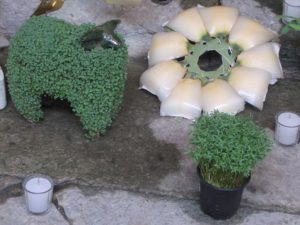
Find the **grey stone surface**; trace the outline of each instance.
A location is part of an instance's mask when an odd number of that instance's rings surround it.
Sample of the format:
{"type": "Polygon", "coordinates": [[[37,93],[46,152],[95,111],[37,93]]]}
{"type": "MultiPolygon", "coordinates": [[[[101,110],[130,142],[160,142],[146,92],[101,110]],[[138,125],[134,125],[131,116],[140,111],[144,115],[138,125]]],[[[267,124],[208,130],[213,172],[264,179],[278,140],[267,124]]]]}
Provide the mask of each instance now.
{"type": "MultiPolygon", "coordinates": [[[[267,7],[263,7],[259,1],[251,0],[222,0],[223,5],[228,6],[239,8],[240,14],[256,20],[262,24],[266,27],[274,31],[278,32],[282,26],[281,21],[275,17],[279,15],[274,13],[271,9],[267,7]]],[[[280,1],[273,1],[273,5],[276,5],[277,2],[282,2],[280,1]]]]}
{"type": "MultiPolygon", "coordinates": [[[[142,4],[135,6],[117,6],[106,4],[98,0],[92,0],[87,2],[83,2],[79,0],[66,0],[64,5],[60,10],[47,14],[70,22],[78,24],[90,22],[97,24],[100,24],[106,21],[117,17],[123,21],[118,31],[124,35],[129,46],[129,54],[134,57],[145,55],[148,50],[152,34],[163,30],[163,24],[172,18],[186,6],[191,7],[199,3],[205,6],[210,6],[216,4],[216,1],[190,1],[190,3],[183,3],[184,1],[175,0],[166,6],[157,5],[148,0],[143,0],[142,4]]],[[[276,16],[269,8],[261,7],[259,3],[253,0],[249,1],[238,1],[224,0],[223,4],[239,8],[242,14],[259,21],[267,27],[275,31],[280,29],[281,25],[276,16]],[[255,14],[251,13],[256,10],[255,14]],[[260,10],[256,9],[260,7],[260,10]]]]}
{"type": "Polygon", "coordinates": [[[153,118],[159,118],[158,112],[158,101],[152,96],[144,93],[137,88],[139,76],[145,67],[144,62],[132,63],[129,69],[129,79],[126,86],[125,97],[123,107],[118,117],[106,135],[93,141],[85,138],[78,118],[74,116],[66,105],[62,104],[55,105],[51,108],[45,108],[45,119],[39,123],[28,123],[16,112],[10,101],[8,107],[0,112],[0,126],[1,140],[0,145],[1,153],[6,156],[0,159],[0,170],[4,173],[22,176],[33,173],[46,173],[56,179],[69,178],[75,178],[81,181],[96,185],[125,185],[131,188],[146,189],[153,189],[162,177],[179,168],[178,161],[180,154],[174,145],[164,143],[155,139],[147,125],[153,118]]]}
{"type": "MultiPolygon", "coordinates": [[[[300,166],[299,162],[300,154],[300,144],[290,147],[285,147],[279,144],[274,141],[272,150],[265,160],[258,164],[252,174],[252,178],[245,190],[243,197],[243,204],[255,206],[267,209],[272,209],[276,208],[294,212],[300,211],[300,205],[299,180],[295,178],[300,176],[300,166]]],[[[160,181],[159,189],[180,193],[187,192],[196,193],[198,185],[198,180],[195,172],[196,168],[186,153],[190,146],[188,141],[191,122],[188,121],[168,118],[161,118],[152,122],[150,125],[155,137],[168,143],[175,144],[182,153],[180,161],[180,170],[170,174],[160,181]]],[[[269,137],[274,140],[274,131],[267,129],[269,137]]]]}
{"type": "MultiPolygon", "coordinates": [[[[198,179],[195,172],[196,166],[186,154],[189,144],[188,138],[191,122],[184,119],[163,117],[159,117],[159,101],[153,96],[137,88],[139,77],[146,66],[144,61],[130,61],[129,78],[127,82],[123,107],[118,117],[106,135],[92,141],[85,138],[79,121],[64,103],[60,103],[44,109],[45,113],[45,119],[39,123],[28,123],[18,114],[10,102],[5,110],[0,111],[0,134],[1,138],[0,147],[3,156],[0,161],[0,170],[5,174],[11,174],[23,177],[28,174],[37,173],[45,173],[51,176],[57,181],[63,179],[72,179],[84,184],[106,187],[121,187],[126,189],[186,197],[198,199],[198,179]]],[[[286,159],[290,167],[283,167],[279,164],[262,164],[261,170],[276,174],[281,169],[283,174],[293,173],[285,178],[295,187],[291,193],[285,195],[285,187],[274,176],[267,181],[275,184],[269,188],[275,188],[272,196],[275,200],[263,200],[251,196],[250,203],[266,206],[270,208],[274,206],[295,210],[300,210],[298,203],[294,202],[289,203],[292,195],[298,201],[297,180],[291,178],[298,175],[298,171],[291,168],[297,168],[296,161],[288,161],[300,150],[298,145],[295,150],[290,156],[285,156],[286,152],[282,150],[275,150],[270,157],[281,157],[286,159]]],[[[283,85],[274,85],[268,95],[264,110],[260,112],[250,107],[247,112],[261,124],[267,127],[274,125],[274,115],[279,111],[286,110],[299,111],[299,104],[291,104],[299,99],[299,90],[300,82],[286,80],[282,83],[289,84],[289,90],[283,85]]],[[[255,172],[251,184],[259,186],[260,182],[261,172],[255,172]]],[[[263,180],[267,179],[264,175],[263,180]]]]}
{"type": "Polygon", "coordinates": [[[172,1],[169,5],[165,6],[158,5],[150,1],[146,0],[142,0],[142,4],[135,6],[129,6],[111,5],[99,0],[92,0],[85,2],[78,0],[65,0],[63,7],[57,11],[48,14],[48,15],[63,19],[70,22],[78,24],[92,22],[90,23],[100,24],[110,19],[119,18],[125,22],[123,23],[140,26],[149,31],[155,32],[162,29],[161,25],[167,21],[173,16],[180,12],[181,8],[178,0],[172,1]]]}
{"type": "Polygon", "coordinates": [[[0,48],[6,47],[9,46],[9,42],[4,36],[0,35],[0,48]]]}
{"type": "Polygon", "coordinates": [[[118,29],[119,32],[125,36],[126,42],[129,47],[129,55],[133,57],[141,56],[145,57],[149,47],[152,35],[152,34],[163,30],[162,25],[164,23],[178,13],[181,9],[178,1],[174,1],[166,6],[157,5],[148,0],[143,0],[141,5],[133,6],[129,6],[111,5],[99,0],[91,0],[87,1],[75,0],[66,0],[62,8],[54,12],[48,13],[48,15],[65,20],[66,21],[77,24],[88,23],[101,24],[108,20],[119,18],[122,22],[118,29]]]}
{"type": "Polygon", "coordinates": [[[296,225],[300,224],[300,216],[298,215],[293,215],[284,213],[276,212],[257,212],[259,213],[254,213],[246,217],[239,225],[287,225],[296,225]]]}
{"type": "Polygon", "coordinates": [[[16,197],[22,195],[22,191],[21,186],[22,178],[14,176],[6,175],[0,175],[0,204],[1,204],[5,203],[8,198],[12,197],[16,197]]]}
{"type": "MultiPolygon", "coordinates": [[[[269,85],[268,92],[266,97],[266,101],[264,102],[264,106],[262,111],[257,110],[249,105],[246,105],[246,110],[241,113],[241,115],[249,116],[251,118],[264,127],[267,127],[273,130],[275,129],[275,117],[278,112],[289,111],[300,112],[300,104],[297,104],[298,100],[300,96],[299,89],[300,82],[300,78],[299,74],[293,73],[293,76],[297,77],[297,79],[284,79],[280,80],[274,85],[269,85]]],[[[286,76],[287,71],[291,68],[284,67],[284,75],[286,76]]]]}
{"type": "MultiPolygon", "coordinates": [[[[265,160],[260,163],[253,173],[251,181],[244,192],[242,206],[237,215],[227,221],[215,221],[202,214],[199,209],[198,178],[195,171],[197,167],[186,154],[190,146],[188,136],[192,123],[186,119],[159,117],[159,102],[156,97],[138,89],[139,77],[147,67],[146,55],[152,34],[162,29],[161,24],[177,13],[181,7],[189,7],[198,2],[206,5],[213,4],[217,1],[174,1],[167,6],[159,6],[145,0],[142,5],[134,7],[125,7],[106,5],[101,0],[77,1],[66,0],[62,9],[49,15],[61,18],[74,23],[93,22],[99,24],[114,18],[121,18],[123,22],[118,29],[125,36],[132,58],[129,64],[129,76],[126,86],[123,108],[106,135],[95,140],[85,139],[78,117],[74,116],[65,102],[55,102],[52,106],[44,107],[45,119],[39,123],[29,123],[20,117],[10,100],[8,107],[0,112],[0,224],[70,224],[53,206],[49,214],[41,217],[34,217],[26,213],[23,200],[20,183],[26,175],[34,173],[44,173],[51,176],[62,190],[57,193],[58,204],[63,206],[66,214],[74,224],[137,224],[141,225],[164,224],[198,224],[247,225],[300,224],[299,216],[300,208],[299,158],[300,146],[284,147],[275,143],[272,151],[265,160]],[[83,192],[76,188],[65,188],[61,183],[71,181],[79,186],[83,192]]],[[[283,67],[285,76],[297,79],[285,79],[270,87],[264,108],[261,112],[249,106],[242,115],[249,115],[257,122],[266,128],[272,138],[276,113],[285,110],[300,112],[300,92],[299,59],[296,46],[300,47],[299,34],[292,33],[281,38],[283,67]]],[[[239,7],[243,14],[260,21],[269,28],[277,31],[281,24],[273,17],[279,13],[279,1],[234,1],[224,0],[224,4],[239,7]],[[276,2],[270,9],[271,2],[276,2]]],[[[7,48],[0,50],[0,66],[5,65],[7,48]]],[[[9,19],[0,21],[0,33],[4,30],[1,24],[9,19]]],[[[1,0],[0,7],[7,1],[1,0]]]]}
{"type": "MultiPolygon", "coordinates": [[[[295,212],[300,212],[300,197],[299,188],[300,166],[299,162],[300,154],[300,144],[290,147],[284,147],[274,141],[274,146],[272,151],[265,160],[256,167],[250,182],[245,191],[244,196],[244,201],[253,205],[271,209],[279,208],[283,208],[288,211],[295,212]]],[[[274,138],[274,132],[269,131],[270,136],[274,138]]]]}
{"type": "MultiPolygon", "coordinates": [[[[124,35],[129,48],[129,54],[133,57],[145,57],[151,40],[152,34],[163,30],[162,25],[169,20],[184,8],[194,6],[199,3],[205,6],[217,5],[217,1],[186,1],[174,0],[166,6],[159,5],[147,0],[143,0],[142,3],[136,6],[127,6],[111,5],[99,0],[90,0],[85,2],[78,0],[66,0],[61,9],[47,14],[47,15],[56,17],[75,24],[90,23],[101,24],[108,20],[118,18],[122,20],[121,26],[117,30],[124,35]]],[[[39,0],[31,0],[25,4],[21,2],[1,1],[0,7],[2,6],[4,12],[2,21],[0,19],[0,32],[11,35],[15,33],[16,29],[32,14],[38,5],[39,0]],[[11,15],[13,13],[18,15],[16,19],[6,15],[6,13],[11,15]]],[[[249,1],[244,0],[242,1],[223,0],[223,4],[239,8],[242,14],[257,20],[272,30],[278,31],[282,24],[275,18],[276,14],[266,7],[262,7],[260,3],[253,0],[249,1]]]]}
{"type": "Polygon", "coordinates": [[[273,212],[257,211],[246,208],[240,208],[235,216],[230,219],[223,221],[217,221],[212,219],[208,216],[204,215],[200,209],[198,202],[190,200],[178,199],[136,194],[124,191],[114,191],[102,190],[93,195],[86,195],[77,188],[69,188],[57,194],[57,198],[60,204],[64,209],[67,217],[72,221],[74,225],[90,224],[101,225],[130,225],[191,225],[222,225],[285,225],[295,225],[300,223],[300,216],[278,212],[273,212]]]}
{"type": "Polygon", "coordinates": [[[63,207],[68,218],[73,221],[74,225],[90,224],[105,225],[124,225],[128,224],[133,225],[180,225],[187,224],[194,225],[198,224],[205,225],[210,224],[205,222],[200,222],[200,215],[198,206],[188,201],[170,201],[158,198],[155,199],[141,196],[124,191],[101,191],[96,195],[85,197],[79,189],[70,189],[62,192],[57,195],[58,200],[63,207]],[[185,208],[191,209],[191,207],[198,213],[198,220],[185,213],[185,208]]]}
{"type": "Polygon", "coordinates": [[[62,190],[55,194],[55,199],[60,210],[60,214],[53,204],[48,214],[37,216],[32,215],[27,212],[25,203],[24,196],[8,199],[4,204],[0,204],[0,221],[1,225],[41,225],[39,224],[52,225],[115,225],[206,225],[296,225],[300,223],[300,216],[297,215],[274,211],[270,212],[242,207],[238,210],[237,214],[230,219],[222,221],[216,221],[201,212],[198,201],[175,198],[171,198],[146,194],[134,193],[121,190],[93,189],[81,186],[80,189],[76,187],[70,187],[62,190]]]}
{"type": "Polygon", "coordinates": [[[175,144],[176,148],[181,152],[179,164],[181,169],[169,174],[162,179],[161,180],[158,186],[160,190],[163,190],[169,192],[181,193],[188,193],[188,192],[197,194],[197,188],[199,185],[198,178],[196,172],[196,166],[193,162],[188,155],[188,149],[192,147],[189,143],[189,135],[192,125],[192,121],[184,119],[176,118],[169,118],[163,117],[153,120],[149,125],[155,138],[170,144],[175,144]]]}
{"type": "Polygon", "coordinates": [[[56,209],[53,204],[52,206],[47,214],[38,216],[29,214],[26,209],[25,201],[24,197],[19,197],[15,198],[11,198],[7,200],[5,204],[0,204],[0,224],[3,225],[42,225],[40,224],[47,225],[70,225],[56,209]]]}
{"type": "Polygon", "coordinates": [[[0,3],[0,34],[11,35],[13,35],[16,31],[24,22],[26,20],[32,15],[37,8],[41,2],[41,0],[20,0],[16,1],[6,0],[1,0],[0,3]]]}

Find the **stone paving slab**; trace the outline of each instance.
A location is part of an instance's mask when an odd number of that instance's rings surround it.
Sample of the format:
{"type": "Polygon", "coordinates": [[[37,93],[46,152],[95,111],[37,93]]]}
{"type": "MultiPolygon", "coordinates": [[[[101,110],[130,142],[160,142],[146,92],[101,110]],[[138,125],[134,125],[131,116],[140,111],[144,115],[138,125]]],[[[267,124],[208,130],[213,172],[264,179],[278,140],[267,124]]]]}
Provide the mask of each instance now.
{"type": "Polygon", "coordinates": [[[0,221],[1,225],[38,225],[42,224],[49,225],[121,225],[275,225],[298,225],[300,222],[300,216],[297,215],[274,211],[270,212],[243,207],[238,210],[237,214],[230,219],[221,221],[214,220],[208,216],[203,214],[197,201],[163,197],[144,194],[138,194],[130,192],[117,190],[95,190],[91,192],[90,188],[83,188],[71,187],[62,190],[55,194],[60,209],[63,209],[64,215],[61,214],[53,204],[49,212],[45,215],[35,216],[28,213],[25,207],[24,196],[8,199],[6,203],[0,206],[0,221]]]}
{"type": "MultiPolygon", "coordinates": [[[[39,123],[28,123],[18,114],[10,101],[7,108],[0,113],[0,224],[47,224],[47,219],[56,218],[57,223],[48,224],[70,224],[53,206],[50,213],[42,217],[34,217],[27,215],[21,198],[20,182],[27,175],[34,173],[44,173],[53,177],[56,183],[69,180],[77,184],[108,190],[95,192],[86,196],[76,188],[64,189],[57,193],[59,204],[63,205],[67,214],[75,224],[81,224],[83,217],[92,223],[104,216],[98,212],[105,210],[104,219],[114,218],[116,211],[120,211],[120,217],[127,222],[130,218],[139,225],[151,224],[151,220],[159,224],[155,219],[158,214],[156,208],[163,213],[166,224],[178,221],[182,224],[234,224],[249,225],[300,224],[299,217],[300,207],[299,171],[300,148],[299,144],[293,147],[283,147],[274,143],[273,151],[254,171],[252,178],[243,195],[242,208],[232,220],[224,222],[216,222],[202,214],[197,201],[199,184],[195,165],[186,153],[190,146],[188,136],[192,123],[186,119],[159,117],[159,102],[154,96],[138,89],[140,75],[147,67],[146,54],[152,34],[161,30],[160,24],[177,13],[181,7],[191,6],[192,2],[209,3],[205,1],[175,1],[168,6],[158,6],[148,1],[143,7],[120,7],[108,6],[101,9],[103,2],[96,0],[92,0],[76,9],[76,4],[81,1],[65,1],[74,12],[74,16],[70,11],[66,11],[67,20],[79,23],[84,22],[101,22],[113,18],[122,18],[123,22],[119,29],[125,36],[129,45],[130,55],[137,58],[130,60],[129,74],[123,107],[118,117],[106,135],[95,140],[86,140],[79,120],[71,112],[66,103],[56,102],[52,106],[44,107],[45,119],[39,123]],[[163,197],[150,197],[148,193],[176,197],[175,199],[163,197]],[[134,212],[137,209],[147,220],[143,222],[134,212]],[[74,200],[83,205],[79,211],[74,204],[74,200]],[[91,4],[97,2],[99,8],[92,9],[91,4]],[[133,192],[118,191],[118,189],[131,191],[133,192]],[[179,198],[192,199],[194,200],[184,200],[179,198]],[[144,193],[138,195],[132,192],[144,193]]],[[[262,112],[248,106],[243,115],[249,115],[268,130],[270,137],[274,135],[274,117],[278,111],[288,110],[300,112],[300,103],[299,58],[296,51],[300,45],[298,35],[292,34],[279,40],[284,44],[281,53],[285,76],[296,78],[283,80],[270,87],[266,103],[262,112]]],[[[274,30],[280,29],[280,22],[274,20],[274,16],[278,13],[278,5],[280,1],[276,1],[276,11],[261,6],[270,2],[223,0],[224,4],[240,7],[241,12],[259,20],[274,30]]],[[[4,66],[5,58],[0,53],[0,64],[4,66]]],[[[59,17],[59,11],[51,15],[59,17]]]]}
{"type": "Polygon", "coordinates": [[[254,213],[246,217],[243,222],[239,223],[238,225],[285,225],[298,225],[300,222],[299,220],[300,218],[298,215],[293,215],[284,213],[274,212],[256,212],[258,213],[254,213]]]}
{"type": "Polygon", "coordinates": [[[172,225],[170,224],[177,225],[188,224],[193,225],[200,224],[207,225],[210,223],[199,223],[197,218],[193,218],[184,212],[192,208],[196,215],[199,214],[199,206],[184,200],[182,205],[176,201],[169,201],[157,198],[157,199],[139,196],[125,191],[101,191],[95,195],[87,197],[78,189],[67,189],[57,195],[58,200],[63,207],[68,218],[72,221],[74,225],[90,224],[105,225],[109,224],[114,225],[120,224],[143,225],[149,224],[154,225],[172,225]],[[183,205],[187,209],[181,208],[183,205]]]}
{"type": "MultiPolygon", "coordinates": [[[[243,197],[243,204],[250,205],[257,207],[271,209],[279,208],[294,212],[300,212],[300,192],[299,185],[300,169],[299,158],[300,160],[300,144],[290,147],[285,147],[279,144],[274,141],[272,151],[265,160],[258,164],[252,175],[251,181],[246,187],[243,197]]],[[[161,180],[159,188],[170,192],[183,193],[189,192],[196,193],[198,185],[198,180],[195,171],[195,167],[189,158],[186,154],[190,146],[188,140],[188,134],[191,128],[188,124],[176,120],[160,118],[151,123],[150,125],[156,138],[165,142],[175,144],[182,153],[180,164],[180,170],[170,174],[161,180]]],[[[269,137],[274,140],[274,131],[267,129],[269,137]]]]}
{"type": "Polygon", "coordinates": [[[3,48],[9,46],[9,42],[4,36],[0,35],[0,48],[3,48]]]}
{"type": "Polygon", "coordinates": [[[77,188],[69,188],[57,194],[57,198],[61,206],[63,206],[67,217],[72,221],[74,225],[88,224],[107,225],[127,224],[134,225],[212,225],[216,224],[229,225],[281,225],[285,224],[292,225],[296,225],[300,223],[300,216],[296,215],[278,212],[274,212],[258,211],[247,208],[240,208],[237,214],[230,219],[222,221],[217,221],[202,213],[199,207],[199,203],[195,201],[180,199],[176,199],[147,195],[139,195],[124,191],[98,191],[96,195],[87,196],[77,188]]]}
{"type": "MultiPolygon", "coordinates": [[[[10,101],[8,107],[0,112],[0,147],[1,151],[0,166],[1,173],[21,177],[34,173],[45,173],[57,180],[75,180],[80,183],[103,187],[111,187],[185,197],[197,199],[199,182],[195,171],[197,167],[186,154],[190,146],[188,136],[192,123],[186,119],[162,117],[159,116],[159,101],[153,96],[137,88],[140,75],[145,68],[145,61],[131,61],[129,69],[129,79],[126,86],[125,97],[123,107],[118,117],[106,135],[92,141],[85,138],[79,121],[65,104],[59,103],[45,109],[45,119],[38,123],[30,123],[24,120],[16,111],[10,101]]],[[[290,211],[300,211],[298,181],[295,177],[299,177],[299,144],[293,150],[275,145],[271,155],[260,166],[254,174],[245,196],[245,204],[258,205],[269,209],[273,207],[283,208],[290,211]],[[287,192],[288,187],[293,188],[287,192]]],[[[280,82],[288,85],[277,85],[271,86],[264,109],[261,113],[250,107],[247,112],[258,122],[267,127],[274,125],[274,117],[278,111],[286,110],[299,111],[300,104],[290,104],[291,101],[297,102],[300,97],[300,81],[284,80],[280,82]]]]}
{"type": "Polygon", "coordinates": [[[11,198],[7,200],[5,204],[0,204],[0,224],[3,225],[70,225],[61,215],[56,209],[53,205],[47,214],[38,216],[29,214],[26,209],[25,200],[23,197],[17,197],[15,198],[11,198]]]}
{"type": "Polygon", "coordinates": [[[41,2],[41,0],[20,0],[16,1],[6,0],[1,0],[0,3],[0,34],[11,35],[13,35],[16,31],[23,23],[26,20],[33,14],[38,7],[41,2]]]}
{"type": "Polygon", "coordinates": [[[63,6],[60,10],[47,14],[49,15],[76,24],[89,23],[93,23],[98,25],[112,19],[120,18],[122,22],[118,28],[117,31],[124,35],[126,40],[126,43],[129,47],[129,55],[133,57],[145,57],[149,47],[152,35],[156,32],[163,31],[162,25],[179,12],[182,10],[178,1],[174,1],[166,6],[162,6],[154,3],[149,0],[143,0],[141,4],[136,6],[116,6],[104,3],[103,1],[95,0],[84,1],[78,0],[66,0],[63,6]]]}
{"type": "MultiPolygon", "coordinates": [[[[247,187],[243,197],[245,204],[249,203],[256,206],[265,207],[272,209],[280,208],[293,212],[300,212],[300,189],[299,187],[300,183],[299,179],[300,175],[300,144],[290,147],[284,147],[279,144],[275,143],[272,151],[263,162],[258,165],[253,173],[251,181],[247,187]]],[[[274,132],[269,131],[269,135],[274,139],[274,132]]]]}

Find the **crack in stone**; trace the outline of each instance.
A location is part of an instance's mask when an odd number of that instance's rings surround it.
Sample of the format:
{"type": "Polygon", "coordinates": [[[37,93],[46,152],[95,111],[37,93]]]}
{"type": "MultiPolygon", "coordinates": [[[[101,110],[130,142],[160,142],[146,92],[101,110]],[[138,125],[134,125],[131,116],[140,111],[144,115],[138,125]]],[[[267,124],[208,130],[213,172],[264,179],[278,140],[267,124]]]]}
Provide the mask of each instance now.
{"type": "MultiPolygon", "coordinates": [[[[68,224],[73,225],[73,220],[68,217],[63,206],[59,204],[58,200],[55,195],[59,192],[63,191],[65,189],[72,187],[77,187],[84,191],[84,189],[95,190],[95,194],[100,190],[121,190],[130,192],[138,194],[146,194],[147,196],[151,195],[154,197],[174,199],[183,199],[193,201],[198,201],[198,198],[190,198],[186,196],[181,196],[179,197],[175,194],[166,193],[158,191],[159,192],[140,189],[125,188],[120,187],[116,187],[112,185],[97,186],[89,184],[83,184],[86,183],[81,181],[75,180],[65,180],[61,182],[54,185],[53,196],[52,202],[55,206],[58,211],[64,219],[68,224]]],[[[257,205],[245,202],[241,202],[241,208],[248,208],[254,211],[277,212],[300,216],[300,210],[288,208],[285,208],[281,206],[275,205],[265,206],[267,205],[257,205]]],[[[10,185],[8,185],[0,190],[0,204],[4,204],[9,198],[17,197],[21,197],[24,193],[23,194],[22,182],[18,182],[10,185]]],[[[14,176],[4,175],[0,175],[0,178],[6,176],[4,177],[8,177],[17,178],[14,176]]],[[[18,179],[22,179],[21,177],[17,177],[18,179]]]]}
{"type": "Polygon", "coordinates": [[[6,187],[1,190],[0,191],[0,204],[4,204],[7,200],[7,199],[15,197],[19,197],[23,195],[22,183],[21,182],[19,183],[13,184],[6,187]]]}
{"type": "MultiPolygon", "coordinates": [[[[54,188],[53,193],[54,191],[52,202],[56,208],[57,210],[68,224],[73,225],[73,221],[67,216],[63,207],[59,203],[55,195],[55,193],[56,193],[71,186],[76,185],[74,181],[72,181],[66,180],[54,185],[54,188]]],[[[21,197],[24,193],[22,185],[22,182],[18,182],[7,186],[1,189],[0,190],[0,204],[4,204],[9,198],[17,197],[21,197]]],[[[17,178],[16,177],[7,175],[0,175],[0,178],[8,177],[15,178],[17,178]]],[[[18,179],[23,180],[21,177],[17,177],[18,178],[18,179]]]]}
{"type": "Polygon", "coordinates": [[[59,203],[58,199],[57,199],[55,194],[71,186],[76,186],[76,181],[72,180],[67,180],[63,181],[54,185],[54,188],[53,193],[54,191],[52,202],[55,206],[57,210],[61,215],[64,219],[66,221],[71,225],[73,225],[73,220],[68,217],[63,206],[59,204],[59,203]]]}
{"type": "Polygon", "coordinates": [[[279,212],[277,213],[283,213],[287,214],[300,216],[300,210],[296,210],[289,208],[283,208],[282,206],[274,205],[266,206],[262,205],[258,205],[247,203],[241,203],[241,207],[248,208],[254,211],[263,211],[273,213],[279,212]]]}
{"type": "Polygon", "coordinates": [[[56,197],[57,196],[53,196],[52,202],[55,206],[57,210],[61,215],[64,219],[64,220],[68,222],[68,224],[73,225],[73,222],[66,214],[63,206],[60,205],[56,197]]]}

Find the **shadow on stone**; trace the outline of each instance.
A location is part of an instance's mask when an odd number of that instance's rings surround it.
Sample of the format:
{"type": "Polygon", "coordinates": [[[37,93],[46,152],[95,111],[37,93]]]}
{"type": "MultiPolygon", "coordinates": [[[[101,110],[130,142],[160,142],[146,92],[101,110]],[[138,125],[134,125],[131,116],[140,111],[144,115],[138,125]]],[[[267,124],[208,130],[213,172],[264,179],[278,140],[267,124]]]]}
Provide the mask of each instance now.
{"type": "Polygon", "coordinates": [[[285,111],[289,111],[300,112],[300,106],[299,102],[300,96],[300,80],[292,79],[283,79],[278,81],[275,85],[269,85],[269,91],[267,95],[263,110],[260,111],[249,105],[247,105],[246,110],[239,114],[249,116],[257,122],[264,127],[272,128],[274,131],[275,127],[275,117],[278,112],[285,111]]]}
{"type": "Polygon", "coordinates": [[[269,8],[275,13],[280,15],[281,13],[282,15],[282,7],[283,1],[281,0],[255,0],[258,2],[264,7],[268,7],[269,8]]]}
{"type": "Polygon", "coordinates": [[[61,102],[44,108],[45,117],[43,121],[33,124],[26,121],[17,113],[11,102],[5,110],[1,111],[0,130],[0,134],[4,141],[0,143],[3,157],[0,161],[1,173],[25,175],[35,173],[44,173],[56,179],[65,178],[73,178],[92,185],[114,185],[129,188],[153,188],[166,175],[179,169],[179,162],[180,154],[174,145],[165,143],[154,138],[148,125],[153,118],[158,118],[159,102],[152,96],[143,94],[138,88],[138,80],[140,75],[145,69],[142,63],[131,62],[129,70],[129,78],[127,82],[123,107],[121,111],[106,135],[92,141],[85,138],[79,119],[75,116],[67,106],[60,107],[61,102]],[[1,129],[9,125],[10,129],[1,129]]]}

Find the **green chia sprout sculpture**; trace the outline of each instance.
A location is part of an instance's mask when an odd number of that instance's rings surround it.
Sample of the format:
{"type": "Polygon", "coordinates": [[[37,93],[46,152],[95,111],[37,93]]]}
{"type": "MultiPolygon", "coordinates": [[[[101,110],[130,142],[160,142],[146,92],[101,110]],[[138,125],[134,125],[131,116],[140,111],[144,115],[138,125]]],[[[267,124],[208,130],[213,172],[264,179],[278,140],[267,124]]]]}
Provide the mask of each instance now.
{"type": "MultiPolygon", "coordinates": [[[[79,117],[84,129],[87,131],[87,136],[92,137],[100,134],[104,134],[112,122],[119,110],[122,102],[125,83],[127,76],[127,68],[128,58],[127,49],[121,37],[112,31],[108,32],[111,42],[107,41],[107,46],[100,47],[94,43],[98,40],[92,40],[94,34],[90,32],[95,30],[97,35],[101,35],[101,27],[106,29],[111,22],[107,22],[103,27],[90,24],[85,24],[78,26],[70,24],[54,18],[43,16],[30,18],[20,29],[12,39],[7,63],[9,91],[16,109],[28,120],[34,122],[41,120],[43,116],[41,105],[42,96],[47,95],[55,99],[68,100],[74,112],[79,117]],[[96,48],[90,49],[93,44],[96,48]],[[120,39],[122,43],[117,43],[120,39]],[[112,44],[116,43],[115,48],[112,44]]],[[[111,21],[112,29],[114,29],[119,21],[111,21]]],[[[100,42],[106,44],[101,38],[100,42]]]]}

